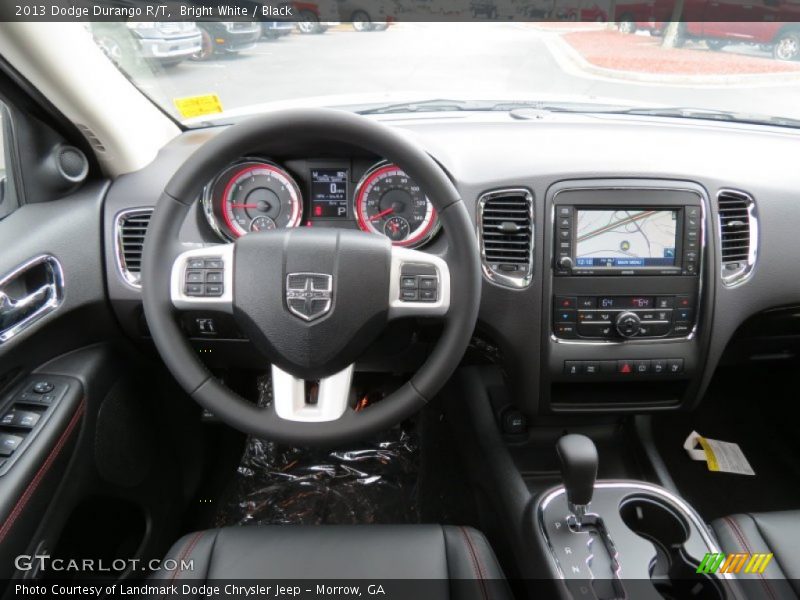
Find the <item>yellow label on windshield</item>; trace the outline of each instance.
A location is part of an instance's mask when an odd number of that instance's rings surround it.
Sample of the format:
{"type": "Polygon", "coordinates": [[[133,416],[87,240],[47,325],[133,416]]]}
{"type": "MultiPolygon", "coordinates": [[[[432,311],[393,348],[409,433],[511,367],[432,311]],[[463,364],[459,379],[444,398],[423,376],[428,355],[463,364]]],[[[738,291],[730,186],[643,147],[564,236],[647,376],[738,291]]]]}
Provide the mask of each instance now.
{"type": "Polygon", "coordinates": [[[175,98],[173,101],[177,109],[182,117],[187,119],[211,114],[215,114],[223,112],[223,108],[219,96],[215,94],[202,95],[179,98],[175,98]]]}

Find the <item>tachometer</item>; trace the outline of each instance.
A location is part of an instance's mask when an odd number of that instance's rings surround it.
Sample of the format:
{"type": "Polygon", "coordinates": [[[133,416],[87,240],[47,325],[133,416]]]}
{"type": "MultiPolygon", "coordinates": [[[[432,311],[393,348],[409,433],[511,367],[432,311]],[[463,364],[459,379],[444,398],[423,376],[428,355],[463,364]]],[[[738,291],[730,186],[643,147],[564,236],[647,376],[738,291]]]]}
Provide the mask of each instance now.
{"type": "Polygon", "coordinates": [[[272,163],[264,161],[248,161],[231,166],[218,176],[206,190],[204,201],[205,212],[209,222],[216,232],[231,240],[251,232],[299,226],[302,218],[302,198],[298,185],[285,170],[272,163]]]}
{"type": "Polygon", "coordinates": [[[389,238],[394,245],[409,247],[419,246],[431,238],[438,230],[439,222],[434,208],[419,186],[399,167],[393,164],[381,163],[369,169],[357,186],[355,192],[355,210],[359,226],[363,231],[380,234],[389,238]]]}

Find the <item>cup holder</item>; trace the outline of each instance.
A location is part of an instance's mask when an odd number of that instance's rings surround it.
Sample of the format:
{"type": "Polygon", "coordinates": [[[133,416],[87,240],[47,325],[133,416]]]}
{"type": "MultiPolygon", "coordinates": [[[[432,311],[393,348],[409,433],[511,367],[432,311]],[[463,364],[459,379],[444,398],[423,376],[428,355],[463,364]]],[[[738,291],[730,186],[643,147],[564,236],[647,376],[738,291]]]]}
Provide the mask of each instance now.
{"type": "Polygon", "coordinates": [[[661,595],[668,600],[690,598],[697,600],[724,600],[725,596],[718,582],[713,576],[697,573],[698,562],[687,555],[684,545],[690,536],[690,528],[683,516],[663,501],[647,496],[637,495],[626,498],[620,505],[620,516],[628,528],[641,537],[653,543],[657,554],[650,565],[650,578],[654,586],[661,595]]]}

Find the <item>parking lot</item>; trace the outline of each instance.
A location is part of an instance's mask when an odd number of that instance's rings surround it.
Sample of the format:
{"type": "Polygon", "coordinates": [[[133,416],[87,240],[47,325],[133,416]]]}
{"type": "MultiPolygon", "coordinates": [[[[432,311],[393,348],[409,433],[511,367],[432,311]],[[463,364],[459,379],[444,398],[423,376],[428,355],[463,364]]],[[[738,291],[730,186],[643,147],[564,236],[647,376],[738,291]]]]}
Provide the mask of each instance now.
{"type": "MultiPolygon", "coordinates": [[[[527,99],[544,95],[575,96],[585,99],[619,99],[634,103],[711,108],[800,118],[800,105],[797,101],[800,82],[783,74],[733,82],[686,85],[669,81],[645,83],[605,77],[568,67],[551,39],[559,34],[528,23],[400,23],[383,32],[358,33],[345,23],[321,35],[302,35],[295,33],[274,41],[261,40],[254,48],[234,56],[218,56],[207,62],[187,61],[175,67],[159,69],[143,83],[146,91],[170,107],[173,98],[217,92],[226,111],[263,103],[282,102],[291,105],[300,99],[329,106],[355,103],[358,98],[390,102],[400,94],[420,99],[465,97],[504,100],[527,99]]],[[[762,49],[733,46],[724,52],[741,52],[751,57],[767,56],[762,49]]],[[[706,49],[701,42],[689,45],[694,51],[706,49]]]]}

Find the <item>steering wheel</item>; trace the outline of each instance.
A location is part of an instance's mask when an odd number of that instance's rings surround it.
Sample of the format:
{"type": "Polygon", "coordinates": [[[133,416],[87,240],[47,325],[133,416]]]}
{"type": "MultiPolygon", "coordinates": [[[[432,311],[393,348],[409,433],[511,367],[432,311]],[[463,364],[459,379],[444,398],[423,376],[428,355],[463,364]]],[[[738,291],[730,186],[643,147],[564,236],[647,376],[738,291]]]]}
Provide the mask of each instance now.
{"type": "Polygon", "coordinates": [[[333,445],[359,439],[391,427],[419,410],[438,392],[456,368],[467,347],[477,319],[481,286],[479,252],[473,226],[457,191],[440,166],[413,142],[391,129],[361,116],[329,109],[298,109],[271,113],[233,125],[204,143],[173,175],[155,209],[145,239],[142,272],[144,313],[156,348],[173,376],[190,396],[229,425],[250,435],[296,445],[333,445]],[[178,240],[181,226],[210,176],[242,156],[278,151],[286,141],[307,143],[341,143],[366,149],[398,165],[419,184],[437,211],[447,236],[446,260],[429,253],[393,246],[384,236],[352,230],[308,227],[252,233],[228,244],[187,247],[178,240]],[[202,364],[178,323],[177,310],[214,310],[229,313],[272,369],[273,403],[261,409],[220,383],[202,364]],[[443,332],[426,361],[407,383],[382,400],[357,412],[350,406],[350,391],[355,362],[391,319],[413,316],[441,318],[445,323],[443,332]],[[221,296],[190,296],[186,271],[200,268],[222,271],[221,296]],[[425,301],[403,300],[402,277],[422,278],[436,293],[425,301]],[[319,382],[316,402],[307,402],[306,381],[319,382]]]}

